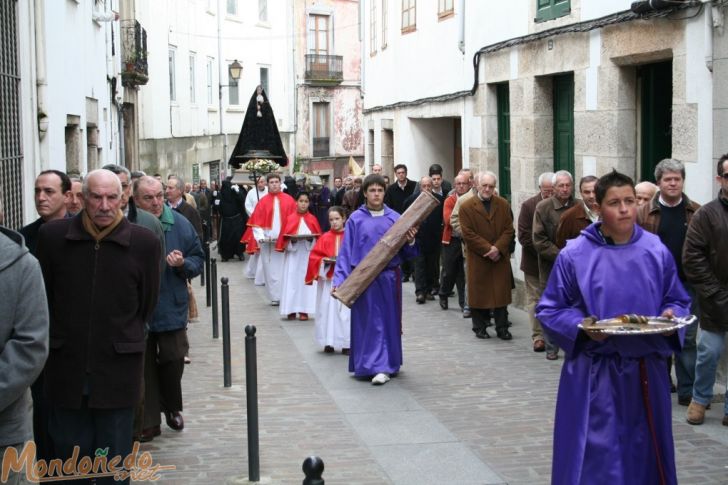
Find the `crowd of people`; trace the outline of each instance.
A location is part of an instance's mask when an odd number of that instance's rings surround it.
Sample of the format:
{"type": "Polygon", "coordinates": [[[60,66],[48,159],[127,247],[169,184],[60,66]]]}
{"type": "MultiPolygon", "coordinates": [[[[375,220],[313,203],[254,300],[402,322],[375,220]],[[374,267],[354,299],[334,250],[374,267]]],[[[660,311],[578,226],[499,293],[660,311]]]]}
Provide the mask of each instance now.
{"type": "MultiPolygon", "coordinates": [[[[728,235],[728,158],[725,154],[717,165],[718,198],[701,208],[684,193],[685,167],[679,160],[665,159],[655,166],[655,184],[635,182],[619,172],[581,178],[575,199],[573,175],[564,170],[538,175],[538,192],[521,204],[516,225],[509,201],[498,195],[496,173],[461,170],[450,185],[436,163],[415,183],[402,163],[394,167],[395,182],[390,184],[377,164],[367,177],[335,177],[333,189],[272,173],[258,179],[249,191],[230,182],[190,184],[174,173],[165,180],[111,164],[77,179],[55,170],[42,171],[35,180],[35,204],[39,219],[15,232],[0,226],[0,289],[6,297],[0,305],[8,316],[0,329],[0,454],[33,438],[37,459],[47,462],[106,448],[109,456],[127,456],[134,441],[150,441],[161,433],[161,416],[172,431],[184,429],[181,381],[189,349],[186,327],[196,311],[190,280],[202,272],[205,242],[215,238],[221,259],[249,256],[243,275],[264,287],[268,299],[285,320],[315,320],[315,338],[325,354],[339,350],[349,357],[349,372],[380,386],[396,376],[402,365],[402,284],[413,279],[417,305],[436,300],[444,311],[455,294],[463,317],[471,319],[475,338],[489,339],[491,326],[500,340],[512,340],[508,310],[516,283],[510,261],[519,241],[533,352],[544,352],[548,360],[564,359],[556,412],[553,483],[581,483],[598,473],[618,483],[676,483],[671,426],[671,385],[691,424],[701,425],[710,402],[728,323],[728,261],[719,245],[728,235]],[[419,225],[407,229],[406,242],[349,309],[336,298],[336,291],[422,192],[429,192],[440,203],[419,225]],[[578,325],[628,313],[672,318],[694,313],[700,319],[674,333],[609,337],[578,325]],[[629,412],[641,401],[646,412],[629,412]],[[670,380],[673,362],[678,382],[670,380]],[[32,399],[32,426],[27,412],[32,399]]],[[[723,423],[728,426],[728,402],[723,423]]]]}

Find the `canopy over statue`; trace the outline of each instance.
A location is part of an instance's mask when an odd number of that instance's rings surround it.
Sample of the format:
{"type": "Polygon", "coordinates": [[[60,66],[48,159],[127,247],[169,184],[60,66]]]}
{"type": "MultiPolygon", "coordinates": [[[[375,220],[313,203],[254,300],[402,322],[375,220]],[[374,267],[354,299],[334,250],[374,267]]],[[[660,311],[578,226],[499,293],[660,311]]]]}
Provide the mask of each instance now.
{"type": "Polygon", "coordinates": [[[237,169],[246,161],[256,158],[268,158],[283,166],[289,164],[277,126],[272,108],[264,89],[259,85],[250,99],[238,140],[233,150],[228,164],[237,169]]]}

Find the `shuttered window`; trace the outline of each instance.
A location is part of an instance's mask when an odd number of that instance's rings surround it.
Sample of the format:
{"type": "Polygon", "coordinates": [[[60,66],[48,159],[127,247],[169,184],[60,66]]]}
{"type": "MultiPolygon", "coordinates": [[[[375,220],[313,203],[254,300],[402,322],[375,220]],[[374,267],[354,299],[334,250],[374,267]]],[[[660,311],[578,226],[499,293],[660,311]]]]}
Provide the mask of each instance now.
{"type": "Polygon", "coordinates": [[[536,0],[537,5],[535,22],[541,22],[555,19],[569,14],[571,10],[570,7],[570,0],[536,0]]]}

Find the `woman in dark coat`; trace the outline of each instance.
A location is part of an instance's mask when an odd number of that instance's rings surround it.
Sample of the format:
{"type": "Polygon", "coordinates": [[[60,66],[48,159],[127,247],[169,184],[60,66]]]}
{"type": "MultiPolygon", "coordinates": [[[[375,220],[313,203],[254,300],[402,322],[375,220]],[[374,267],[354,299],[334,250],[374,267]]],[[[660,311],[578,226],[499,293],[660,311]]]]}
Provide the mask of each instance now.
{"type": "Polygon", "coordinates": [[[244,260],[244,246],[240,243],[247,220],[247,215],[244,209],[244,204],[246,193],[245,189],[240,189],[237,185],[233,186],[229,177],[222,182],[222,187],[219,193],[220,202],[218,206],[221,221],[220,226],[220,233],[218,241],[218,252],[223,262],[237,256],[240,260],[244,260]]]}

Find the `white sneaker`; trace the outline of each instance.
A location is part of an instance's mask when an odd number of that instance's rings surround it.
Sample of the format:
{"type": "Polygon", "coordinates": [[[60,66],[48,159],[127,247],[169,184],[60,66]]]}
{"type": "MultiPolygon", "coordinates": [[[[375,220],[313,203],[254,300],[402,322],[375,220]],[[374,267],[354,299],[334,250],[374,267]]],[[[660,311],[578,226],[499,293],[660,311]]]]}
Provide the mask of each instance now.
{"type": "Polygon", "coordinates": [[[371,382],[375,385],[382,385],[389,381],[390,379],[389,375],[385,373],[378,373],[377,375],[372,378],[371,382]]]}

